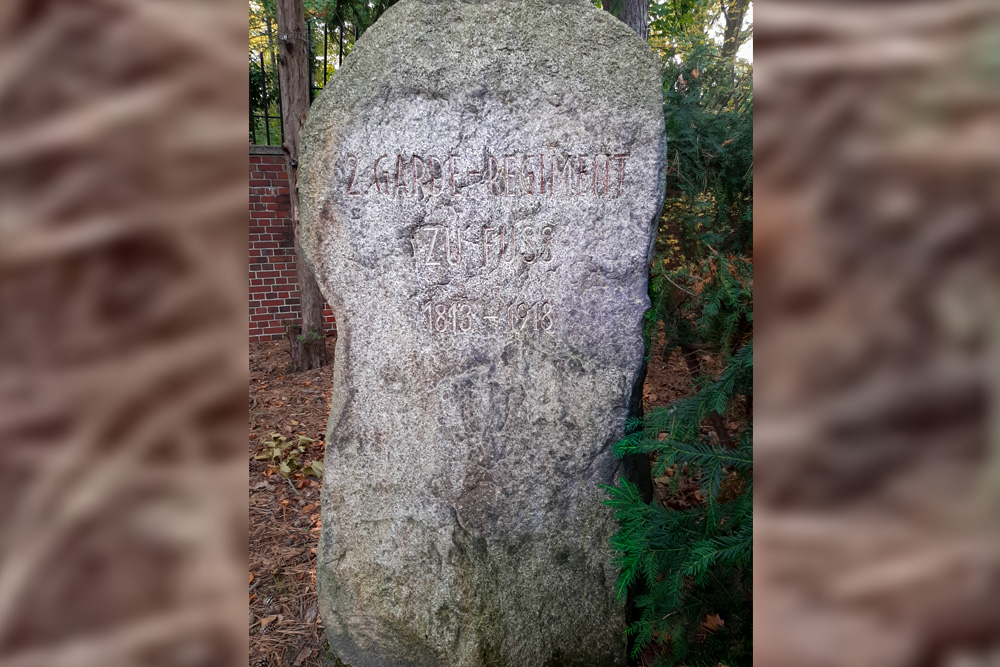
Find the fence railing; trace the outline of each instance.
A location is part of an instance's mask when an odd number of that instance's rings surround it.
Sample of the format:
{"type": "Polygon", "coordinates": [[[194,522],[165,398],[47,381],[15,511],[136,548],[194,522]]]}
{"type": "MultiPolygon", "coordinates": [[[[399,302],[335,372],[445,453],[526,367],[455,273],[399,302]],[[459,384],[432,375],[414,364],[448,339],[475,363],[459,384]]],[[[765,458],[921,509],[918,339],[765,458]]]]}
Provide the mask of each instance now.
{"type": "MultiPolygon", "coordinates": [[[[276,66],[277,59],[276,46],[272,41],[269,30],[266,48],[250,51],[250,85],[251,89],[249,123],[249,143],[264,145],[281,145],[283,139],[282,126],[283,114],[281,106],[280,87],[276,66]]],[[[334,23],[310,16],[306,21],[306,36],[309,47],[309,99],[311,103],[328,82],[330,74],[341,66],[357,38],[357,27],[345,22],[334,23]]]]}
{"type": "MultiPolygon", "coordinates": [[[[250,142],[254,144],[260,144],[258,137],[259,131],[257,121],[261,120],[264,141],[264,145],[279,145],[283,142],[282,131],[283,120],[279,84],[275,83],[273,90],[279,92],[276,96],[277,116],[269,114],[272,104],[267,86],[267,70],[265,66],[265,52],[259,51],[259,57],[260,77],[259,81],[260,97],[263,103],[262,107],[257,107],[264,113],[256,113],[253,103],[250,109],[250,142]],[[277,120],[277,133],[276,142],[272,143],[271,119],[277,120]]],[[[251,87],[256,83],[251,78],[251,87]]],[[[275,82],[278,80],[275,72],[275,82]]]]}

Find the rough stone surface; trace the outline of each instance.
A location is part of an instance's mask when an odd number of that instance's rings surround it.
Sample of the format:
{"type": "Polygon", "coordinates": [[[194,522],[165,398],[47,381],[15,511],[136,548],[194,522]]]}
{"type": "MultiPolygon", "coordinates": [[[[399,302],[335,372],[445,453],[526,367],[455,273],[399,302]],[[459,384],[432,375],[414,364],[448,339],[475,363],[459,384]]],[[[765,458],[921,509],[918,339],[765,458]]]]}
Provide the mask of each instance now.
{"type": "Polygon", "coordinates": [[[476,2],[401,0],[367,31],[313,106],[304,133],[300,184],[304,246],[338,322],[335,377],[325,462],[318,582],[322,619],[334,654],[351,667],[624,665],[624,610],[612,593],[617,573],[608,541],[615,528],[601,484],[613,482],[621,467],[608,450],[621,435],[643,352],[641,335],[651,243],[663,193],[665,148],[659,62],[626,26],[582,0],[476,2]]]}

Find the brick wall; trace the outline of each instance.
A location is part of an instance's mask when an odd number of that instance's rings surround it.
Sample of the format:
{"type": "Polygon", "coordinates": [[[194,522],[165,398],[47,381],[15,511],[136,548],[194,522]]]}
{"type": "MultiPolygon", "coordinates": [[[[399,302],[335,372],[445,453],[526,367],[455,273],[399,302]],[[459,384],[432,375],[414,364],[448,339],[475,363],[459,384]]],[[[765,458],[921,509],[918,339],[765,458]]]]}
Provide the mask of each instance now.
{"type": "MultiPolygon", "coordinates": [[[[251,342],[274,340],[284,337],[286,321],[301,322],[300,302],[293,245],[294,241],[291,223],[286,162],[280,147],[256,146],[251,144],[249,162],[249,337],[251,342]]],[[[324,316],[327,333],[335,331],[335,323],[330,309],[326,306],[324,316]]]]}

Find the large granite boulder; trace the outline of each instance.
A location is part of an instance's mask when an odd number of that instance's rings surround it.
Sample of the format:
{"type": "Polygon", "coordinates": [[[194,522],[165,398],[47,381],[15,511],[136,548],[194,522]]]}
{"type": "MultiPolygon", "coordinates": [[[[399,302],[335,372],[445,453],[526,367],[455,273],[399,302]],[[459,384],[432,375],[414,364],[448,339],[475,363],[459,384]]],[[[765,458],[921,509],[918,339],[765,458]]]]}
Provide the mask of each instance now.
{"type": "Polygon", "coordinates": [[[474,2],[402,0],[368,30],[316,101],[304,131],[300,184],[303,247],[338,321],[335,379],[326,449],[318,578],[321,615],[333,653],[351,667],[624,665],[624,610],[612,592],[617,575],[608,541],[616,528],[602,487],[622,472],[609,448],[622,434],[643,353],[641,333],[651,247],[664,187],[665,153],[660,68],[656,56],[625,25],[583,0],[474,2]]]}

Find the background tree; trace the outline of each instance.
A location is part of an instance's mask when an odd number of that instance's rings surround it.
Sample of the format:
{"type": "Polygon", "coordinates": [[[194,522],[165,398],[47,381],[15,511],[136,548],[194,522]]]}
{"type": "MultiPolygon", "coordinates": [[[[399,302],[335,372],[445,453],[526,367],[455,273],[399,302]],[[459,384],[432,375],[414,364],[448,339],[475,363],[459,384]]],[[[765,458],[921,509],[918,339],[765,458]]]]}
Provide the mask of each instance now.
{"type": "Polygon", "coordinates": [[[327,363],[322,316],[324,301],[314,276],[304,260],[300,249],[297,174],[300,134],[314,93],[323,87],[331,73],[341,66],[344,58],[358,38],[395,0],[339,2],[335,0],[249,0],[250,35],[250,140],[255,143],[281,144],[289,163],[289,188],[302,324],[289,324],[288,329],[293,369],[297,371],[319,367],[327,363]]]}
{"type": "Polygon", "coordinates": [[[295,372],[321,367],[327,363],[323,319],[324,300],[311,267],[307,263],[301,248],[297,172],[300,136],[310,104],[309,54],[311,50],[307,40],[302,0],[277,0],[277,31],[279,47],[278,69],[283,117],[283,147],[288,163],[289,189],[295,252],[302,318],[302,324],[289,324],[286,329],[290,343],[292,367],[295,372]]]}
{"type": "Polygon", "coordinates": [[[602,0],[602,7],[614,15],[636,32],[644,42],[648,39],[649,0],[602,0]]]}
{"type": "Polygon", "coordinates": [[[663,60],[664,111],[668,145],[667,189],[651,269],[650,292],[652,307],[647,314],[646,331],[649,354],[681,360],[690,377],[689,391],[668,405],[651,407],[643,418],[630,420],[629,434],[613,448],[619,457],[650,456],[655,493],[651,503],[644,489],[627,479],[609,489],[621,528],[613,540],[621,570],[617,593],[635,605],[629,627],[631,654],[645,665],[749,665],[752,648],[752,362],[753,358],[752,239],[752,66],[735,55],[752,30],[742,27],[751,3],[735,0],[724,5],[704,0],[678,0],[650,6],[649,43],[663,60]]]}
{"type": "Polygon", "coordinates": [[[743,26],[748,9],[750,5],[750,0],[732,0],[728,2],[721,0],[721,12],[725,22],[721,52],[722,59],[727,62],[735,58],[737,50],[748,38],[752,29],[744,30],[743,26]]]}

